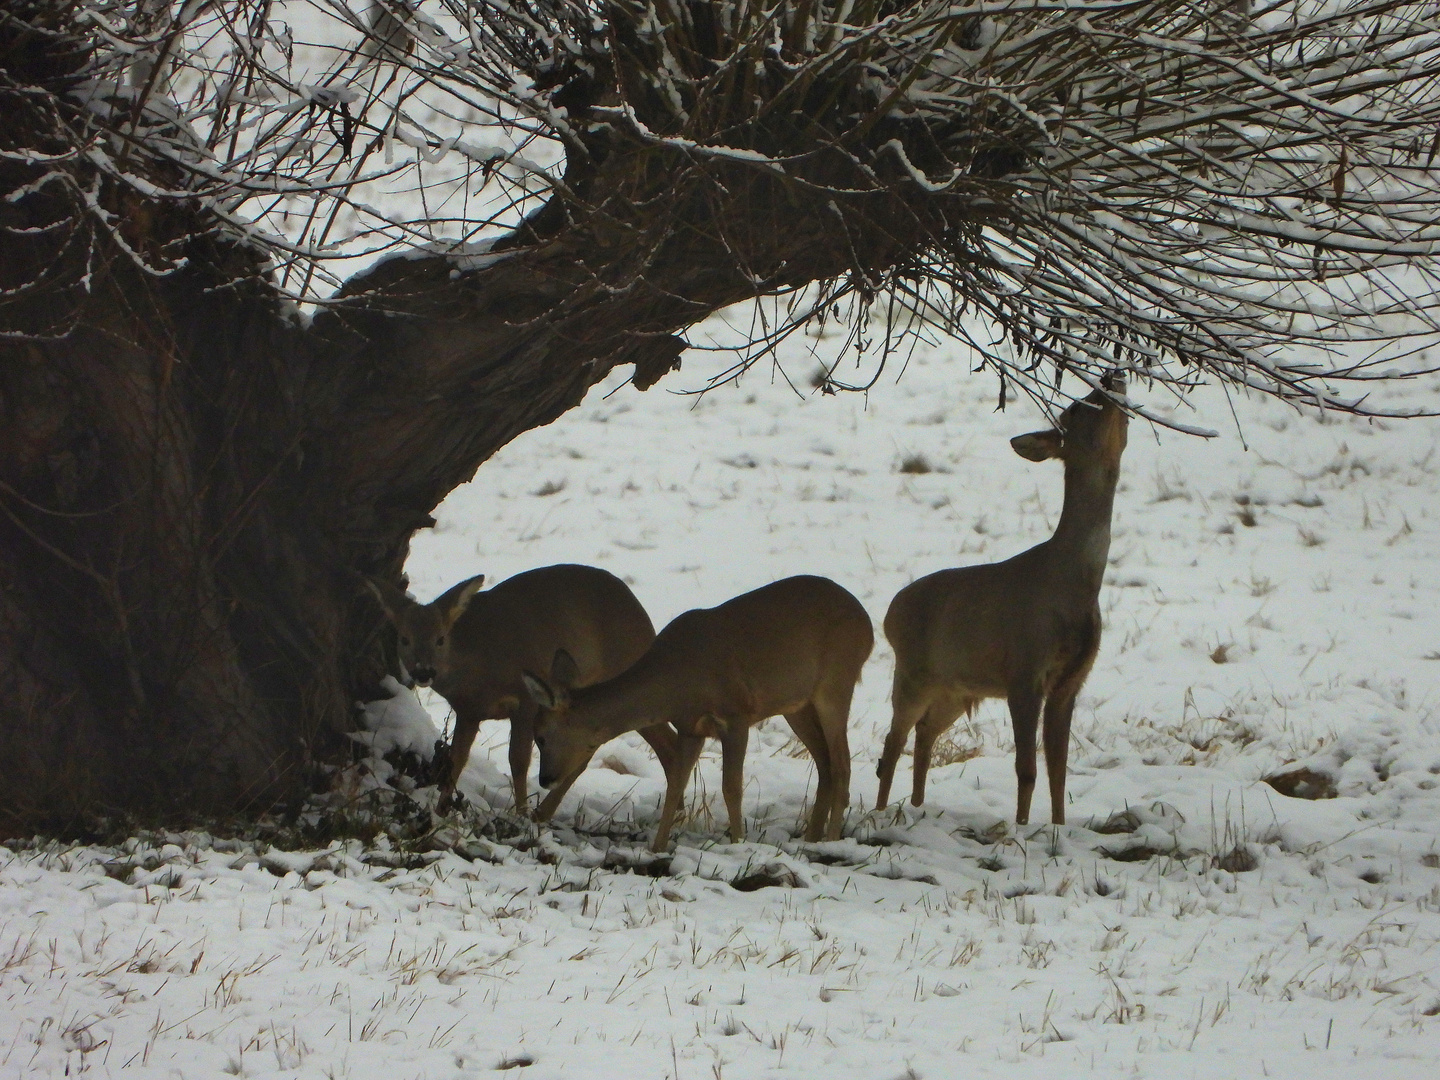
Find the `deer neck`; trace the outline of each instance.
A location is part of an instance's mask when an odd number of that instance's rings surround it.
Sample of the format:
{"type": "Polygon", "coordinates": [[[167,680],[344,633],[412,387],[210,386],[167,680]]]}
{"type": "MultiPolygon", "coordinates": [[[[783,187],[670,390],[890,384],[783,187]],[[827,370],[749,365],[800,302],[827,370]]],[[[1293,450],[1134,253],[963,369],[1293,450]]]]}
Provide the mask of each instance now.
{"type": "Polygon", "coordinates": [[[650,662],[653,654],[647,654],[631,668],[610,680],[574,692],[572,711],[574,721],[602,736],[605,741],[656,723],[675,720],[706,711],[694,703],[694,678],[683,678],[683,673],[666,665],[650,662]]]}
{"type": "Polygon", "coordinates": [[[1051,550],[1062,555],[1069,570],[1089,587],[1098,588],[1106,566],[1111,536],[1111,522],[1115,490],[1119,472],[1118,465],[1066,463],[1065,472],[1065,494],[1061,517],[1050,543],[1051,550]]]}

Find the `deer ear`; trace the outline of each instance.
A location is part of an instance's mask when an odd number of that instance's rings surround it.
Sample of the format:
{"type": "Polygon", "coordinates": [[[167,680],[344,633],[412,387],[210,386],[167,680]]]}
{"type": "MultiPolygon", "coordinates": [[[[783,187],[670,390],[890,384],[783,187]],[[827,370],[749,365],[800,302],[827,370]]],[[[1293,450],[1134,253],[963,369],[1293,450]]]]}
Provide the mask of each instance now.
{"type": "Polygon", "coordinates": [[[363,582],[380,603],[391,621],[397,623],[405,609],[415,603],[403,590],[386,581],[366,577],[363,582]]]}
{"type": "Polygon", "coordinates": [[[522,671],[521,678],[524,686],[531,699],[543,708],[552,710],[556,707],[557,699],[549,684],[529,671],[522,671]]]}
{"type": "Polygon", "coordinates": [[[552,660],[551,677],[551,683],[567,691],[574,687],[579,678],[578,665],[570,653],[561,647],[556,652],[552,660]]]}
{"type": "Polygon", "coordinates": [[[481,588],[486,577],[481,573],[454,586],[439,597],[432,604],[448,626],[454,623],[466,609],[474,596],[481,588]]]}
{"type": "Polygon", "coordinates": [[[1053,430],[1038,432],[1017,436],[1011,439],[1011,444],[1016,453],[1030,461],[1039,462],[1059,456],[1063,445],[1063,438],[1060,431],[1053,430]]]}

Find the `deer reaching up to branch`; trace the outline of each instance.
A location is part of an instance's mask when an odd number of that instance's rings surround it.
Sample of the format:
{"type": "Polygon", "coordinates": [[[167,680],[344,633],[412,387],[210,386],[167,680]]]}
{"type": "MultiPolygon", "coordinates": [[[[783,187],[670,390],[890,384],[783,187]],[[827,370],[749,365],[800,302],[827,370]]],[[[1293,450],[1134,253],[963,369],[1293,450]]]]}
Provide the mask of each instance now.
{"type": "Polygon", "coordinates": [[[1053,823],[1063,825],[1068,742],[1075,699],[1097,655],[1101,631],[1098,595],[1108,557],[1113,499],[1127,437],[1127,415],[1111,396],[1124,396],[1124,379],[1112,374],[1104,387],[1063,411],[1056,428],[1011,439],[1015,451],[1032,462],[1058,458],[1064,463],[1065,487],[1063,511],[1052,538],[1004,562],[939,571],[911,583],[896,595],[887,613],[883,629],[894,650],[893,718],[877,771],[879,778],[877,809],[888,802],[895,766],[913,729],[915,738],[912,804],[923,805],[927,772],[935,739],[985,698],[1007,698],[1014,731],[1018,788],[1016,823],[1027,824],[1036,776],[1036,733],[1043,707],[1043,735],[1053,823]]]}
{"type": "MultiPolygon", "coordinates": [[[[655,637],[651,619],[623,581],[600,568],[562,564],[526,571],[481,594],[483,574],[459,583],[428,605],[421,605],[391,584],[372,580],[368,582],[398,632],[400,660],[417,685],[431,685],[454,709],[456,718],[448,774],[440,786],[447,800],[465,766],[481,720],[508,717],[512,726],[509,755],[516,812],[525,813],[536,709],[522,682],[522,671],[548,663],[559,649],[573,658],[575,686],[586,686],[621,673],[643,655],[655,637]]],[[[673,755],[673,734],[662,727],[641,731],[663,762],[673,755]]],[[[537,815],[544,821],[560,799],[543,803],[537,815]]]]}
{"type": "Polygon", "coordinates": [[[838,839],[849,798],[850,764],[847,729],[852,693],[873,644],[873,624],[858,600],[836,583],[822,577],[798,576],[777,581],[712,608],[685,612],[663,629],[648,652],[633,667],[609,681],[577,690],[571,659],[558,653],[548,681],[527,672],[525,684],[543,711],[537,723],[536,739],[541,751],[540,782],[564,794],[602,744],[629,730],[669,722],[678,734],[674,760],[666,766],[667,792],[653,847],[664,850],[685,789],[706,737],[718,737],[723,748],[722,787],[733,842],[744,836],[742,812],[743,767],[750,726],[781,713],[814,759],[818,775],[815,805],[804,834],[805,840],[838,839]]]}

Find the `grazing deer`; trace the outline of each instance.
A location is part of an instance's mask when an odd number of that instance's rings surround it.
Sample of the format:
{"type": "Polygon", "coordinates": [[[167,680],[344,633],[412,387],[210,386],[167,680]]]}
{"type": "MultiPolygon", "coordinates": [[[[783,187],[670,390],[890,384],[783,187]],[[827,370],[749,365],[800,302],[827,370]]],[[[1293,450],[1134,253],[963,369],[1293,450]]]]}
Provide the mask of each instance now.
{"type": "Polygon", "coordinates": [[[1064,462],[1065,490],[1063,510],[1052,538],[1004,562],[939,571],[911,583],[893,598],[883,626],[895,654],[892,724],[879,761],[877,810],[887,804],[896,764],[913,728],[915,735],[912,804],[923,805],[927,772],[936,738],[985,698],[1006,697],[1013,722],[1018,788],[1016,823],[1027,824],[1036,776],[1036,732],[1043,705],[1043,733],[1053,824],[1063,824],[1068,742],[1075,699],[1097,655],[1101,630],[1098,596],[1108,556],[1113,499],[1127,437],[1127,415],[1110,395],[1124,396],[1124,379],[1112,374],[1101,389],[1063,411],[1056,428],[1011,439],[1015,451],[1032,462],[1058,458],[1064,462]]]}
{"type": "Polygon", "coordinates": [[[563,793],[583,771],[599,746],[627,731],[668,721],[677,732],[676,753],[666,767],[667,791],[652,849],[663,851],[690,776],[706,737],[714,736],[723,744],[722,786],[732,842],[743,839],[743,765],[751,725],[781,713],[815,761],[818,776],[815,804],[804,835],[805,840],[838,839],[849,799],[850,765],[847,726],[853,689],[873,645],[873,626],[861,603],[839,585],[822,577],[798,576],[777,581],[713,608],[687,611],[663,629],[643,657],[631,668],[606,682],[578,689],[572,659],[557,653],[548,681],[527,672],[524,683],[542,709],[535,736],[541,752],[540,782],[563,793]]]}
{"type": "MultiPolygon", "coordinates": [[[[428,605],[421,605],[387,582],[367,581],[397,630],[400,660],[417,685],[432,686],[453,707],[456,719],[447,777],[441,783],[442,796],[447,803],[464,768],[481,720],[508,717],[512,725],[509,756],[516,812],[525,813],[536,709],[522,682],[522,671],[547,663],[561,649],[573,659],[575,685],[586,686],[621,673],[643,655],[655,637],[651,619],[623,581],[602,569],[564,563],[517,574],[484,593],[478,592],[485,578],[481,574],[454,586],[428,605]]],[[[662,728],[641,731],[664,762],[673,752],[673,733],[662,728]]],[[[543,804],[537,814],[543,821],[559,802],[558,797],[543,804]]]]}

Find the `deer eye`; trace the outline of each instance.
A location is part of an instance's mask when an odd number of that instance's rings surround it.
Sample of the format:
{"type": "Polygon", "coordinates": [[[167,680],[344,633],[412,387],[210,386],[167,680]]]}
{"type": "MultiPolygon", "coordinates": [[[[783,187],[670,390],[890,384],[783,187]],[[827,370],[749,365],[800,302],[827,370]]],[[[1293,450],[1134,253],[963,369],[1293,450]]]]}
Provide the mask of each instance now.
{"type": "Polygon", "coordinates": [[[443,646],[445,642],[445,638],[443,634],[442,636],[437,637],[436,642],[437,647],[443,646]]]}
{"type": "Polygon", "coordinates": [[[400,639],[400,645],[408,647],[411,643],[410,638],[402,636],[400,639]]]}

